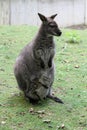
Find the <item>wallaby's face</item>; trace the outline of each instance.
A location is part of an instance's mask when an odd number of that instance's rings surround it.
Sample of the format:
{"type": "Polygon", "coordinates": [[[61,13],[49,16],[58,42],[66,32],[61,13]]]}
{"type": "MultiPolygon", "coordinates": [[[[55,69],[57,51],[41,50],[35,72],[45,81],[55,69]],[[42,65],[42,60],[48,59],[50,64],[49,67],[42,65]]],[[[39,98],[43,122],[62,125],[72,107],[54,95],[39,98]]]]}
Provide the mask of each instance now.
{"type": "Polygon", "coordinates": [[[46,17],[43,15],[39,13],[38,14],[41,20],[45,30],[49,37],[50,36],[61,36],[62,33],[58,27],[57,23],[54,21],[54,17],[55,18],[57,14],[53,15],[50,17],[46,17]]]}

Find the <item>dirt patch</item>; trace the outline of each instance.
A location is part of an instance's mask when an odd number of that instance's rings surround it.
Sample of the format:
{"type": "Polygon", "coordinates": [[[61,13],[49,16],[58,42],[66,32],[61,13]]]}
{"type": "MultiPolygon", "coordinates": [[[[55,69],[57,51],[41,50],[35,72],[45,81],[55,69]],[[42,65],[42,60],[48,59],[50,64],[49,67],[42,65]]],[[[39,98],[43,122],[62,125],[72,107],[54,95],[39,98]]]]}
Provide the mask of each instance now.
{"type": "Polygon", "coordinates": [[[87,29],[87,25],[82,24],[80,25],[74,25],[67,27],[67,28],[79,30],[83,30],[87,29]]]}

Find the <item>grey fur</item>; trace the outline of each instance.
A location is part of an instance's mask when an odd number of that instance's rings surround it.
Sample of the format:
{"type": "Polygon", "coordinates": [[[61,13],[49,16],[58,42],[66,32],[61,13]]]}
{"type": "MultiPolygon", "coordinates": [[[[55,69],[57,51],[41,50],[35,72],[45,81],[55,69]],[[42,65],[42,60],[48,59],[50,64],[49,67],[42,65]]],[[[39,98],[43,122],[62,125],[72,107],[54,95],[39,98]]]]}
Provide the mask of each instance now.
{"type": "Polygon", "coordinates": [[[25,47],[21,52],[16,61],[14,68],[14,73],[19,87],[24,93],[26,97],[30,99],[30,101],[34,102],[36,101],[45,99],[47,97],[52,99],[56,101],[57,102],[63,103],[61,100],[56,97],[53,97],[51,94],[51,90],[54,79],[54,63],[53,59],[55,54],[55,44],[53,39],[53,35],[59,36],[61,35],[61,31],[59,30],[58,26],[54,20],[52,19],[54,19],[56,15],[54,15],[50,17],[46,17],[39,13],[38,14],[39,16],[42,21],[42,24],[35,38],[28,44],[25,47]]]}

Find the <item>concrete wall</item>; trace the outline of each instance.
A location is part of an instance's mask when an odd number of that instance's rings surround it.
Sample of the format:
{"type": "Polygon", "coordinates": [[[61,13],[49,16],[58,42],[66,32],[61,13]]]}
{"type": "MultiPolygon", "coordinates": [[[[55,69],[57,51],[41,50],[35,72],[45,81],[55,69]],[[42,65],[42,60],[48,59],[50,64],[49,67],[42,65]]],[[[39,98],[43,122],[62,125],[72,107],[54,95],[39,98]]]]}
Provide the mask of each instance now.
{"type": "Polygon", "coordinates": [[[85,2],[85,23],[87,26],[87,0],[85,2]]]}
{"type": "Polygon", "coordinates": [[[9,24],[10,12],[9,13],[10,9],[9,11],[10,4],[9,6],[9,0],[0,0],[0,22],[1,26],[3,24],[9,24]]]}
{"type": "Polygon", "coordinates": [[[49,15],[53,14],[57,13],[59,15],[56,18],[56,19],[61,27],[69,26],[72,25],[83,24],[87,24],[87,0],[0,0],[0,24],[6,24],[17,25],[24,24],[35,25],[39,25],[40,23],[40,22],[39,18],[37,14],[39,12],[47,16],[51,16],[49,15]]]}
{"type": "Polygon", "coordinates": [[[56,19],[59,23],[60,26],[67,26],[79,24],[84,24],[85,11],[84,7],[85,5],[84,0],[48,0],[48,2],[45,1],[47,0],[43,0],[43,4],[41,6],[41,2],[40,2],[38,11],[43,13],[44,14],[48,15],[48,17],[50,13],[51,14],[58,13],[58,15],[56,19]]]}

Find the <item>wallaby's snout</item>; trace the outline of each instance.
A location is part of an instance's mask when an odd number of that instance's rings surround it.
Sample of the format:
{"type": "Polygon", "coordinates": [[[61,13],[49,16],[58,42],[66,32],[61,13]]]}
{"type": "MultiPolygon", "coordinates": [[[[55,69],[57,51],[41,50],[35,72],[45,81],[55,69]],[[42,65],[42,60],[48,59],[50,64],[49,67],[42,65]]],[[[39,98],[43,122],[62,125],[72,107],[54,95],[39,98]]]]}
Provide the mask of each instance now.
{"type": "Polygon", "coordinates": [[[48,35],[57,36],[61,36],[62,33],[58,26],[56,22],[52,20],[48,25],[47,27],[47,31],[48,35]]]}
{"type": "Polygon", "coordinates": [[[61,30],[58,29],[56,33],[56,36],[61,36],[62,34],[61,30]]]}
{"type": "Polygon", "coordinates": [[[59,35],[60,37],[62,33],[62,32],[60,30],[59,35]]]}

